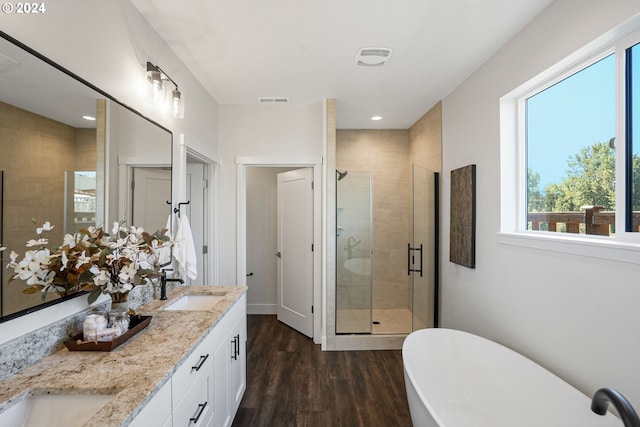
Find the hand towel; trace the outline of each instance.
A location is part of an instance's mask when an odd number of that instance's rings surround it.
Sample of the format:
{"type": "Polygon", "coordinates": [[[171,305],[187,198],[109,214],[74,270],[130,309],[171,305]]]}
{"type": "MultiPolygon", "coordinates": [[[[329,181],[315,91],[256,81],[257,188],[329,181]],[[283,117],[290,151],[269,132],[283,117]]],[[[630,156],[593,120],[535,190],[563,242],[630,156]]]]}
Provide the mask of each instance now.
{"type": "Polygon", "coordinates": [[[197,278],[197,264],[196,253],[193,238],[189,221],[186,215],[183,212],[178,219],[178,223],[174,238],[175,244],[173,253],[175,258],[179,265],[180,273],[187,276],[192,279],[197,278]]]}

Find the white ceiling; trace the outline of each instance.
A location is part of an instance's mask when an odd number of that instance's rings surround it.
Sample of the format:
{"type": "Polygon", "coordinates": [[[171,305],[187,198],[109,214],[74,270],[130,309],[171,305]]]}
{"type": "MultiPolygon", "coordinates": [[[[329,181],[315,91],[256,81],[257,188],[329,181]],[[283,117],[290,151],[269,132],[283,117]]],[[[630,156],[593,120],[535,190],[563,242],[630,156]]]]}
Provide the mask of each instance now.
{"type": "Polygon", "coordinates": [[[74,79],[28,52],[0,37],[0,101],[60,122],[76,128],[95,128],[95,122],[84,120],[82,115],[96,116],[96,99],[104,97],[79,81],[74,79]]]}
{"type": "Polygon", "coordinates": [[[183,3],[172,0],[131,0],[135,6],[220,104],[257,105],[257,97],[288,97],[293,105],[319,104],[325,98],[336,98],[338,128],[371,128],[406,129],[437,102],[446,96],[553,0],[233,0],[192,0],[183,3]],[[361,47],[387,47],[394,51],[386,66],[365,68],[355,65],[355,55],[361,47]],[[385,118],[379,122],[370,122],[370,117],[377,114],[385,118]]]}

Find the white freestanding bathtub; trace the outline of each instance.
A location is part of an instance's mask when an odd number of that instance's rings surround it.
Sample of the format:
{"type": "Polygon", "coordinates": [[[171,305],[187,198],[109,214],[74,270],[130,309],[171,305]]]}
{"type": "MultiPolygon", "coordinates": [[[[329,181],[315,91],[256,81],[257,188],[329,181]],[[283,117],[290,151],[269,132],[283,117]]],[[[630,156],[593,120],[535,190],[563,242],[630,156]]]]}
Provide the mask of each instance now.
{"type": "Polygon", "coordinates": [[[410,334],[405,340],[402,351],[407,395],[414,427],[581,427],[600,426],[623,427],[623,422],[609,412],[605,417],[595,414],[590,410],[591,399],[550,372],[523,356],[499,344],[472,334],[456,330],[435,328],[419,330],[410,334]]]}

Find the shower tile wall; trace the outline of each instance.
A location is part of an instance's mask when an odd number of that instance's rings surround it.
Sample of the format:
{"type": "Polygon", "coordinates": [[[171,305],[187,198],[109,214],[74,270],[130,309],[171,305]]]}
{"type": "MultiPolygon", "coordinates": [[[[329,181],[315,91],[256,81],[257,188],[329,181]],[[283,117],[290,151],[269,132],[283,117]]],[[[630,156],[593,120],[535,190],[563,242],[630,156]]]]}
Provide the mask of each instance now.
{"type": "MultiPolygon", "coordinates": [[[[371,171],[373,185],[373,233],[374,237],[373,278],[373,308],[410,308],[411,293],[409,276],[406,271],[410,205],[411,175],[409,164],[409,130],[338,130],[336,147],[337,169],[350,171],[371,171]]],[[[336,251],[345,251],[344,246],[337,246],[336,251]]],[[[360,240],[369,236],[353,236],[360,240]]]]}
{"type": "MultiPolygon", "coordinates": [[[[438,102],[409,129],[409,150],[410,164],[414,164],[433,172],[442,172],[442,149],[442,103],[438,102]]],[[[424,277],[413,277],[417,281],[414,287],[413,302],[414,330],[433,326],[434,302],[434,289],[435,285],[433,272],[436,267],[433,253],[434,247],[425,249],[424,277]]],[[[435,238],[434,230],[429,230],[427,241],[431,244],[435,238]]],[[[430,209],[433,211],[435,200],[429,197],[428,201],[430,209]]]]}
{"type": "MultiPolygon", "coordinates": [[[[85,170],[96,170],[96,129],[77,129],[64,124],[0,102],[0,149],[2,153],[0,169],[5,172],[3,225],[4,229],[3,245],[19,253],[27,240],[35,236],[35,226],[30,219],[35,217],[38,222],[50,221],[56,227],[46,236],[53,241],[62,241],[64,226],[64,216],[65,172],[78,169],[85,170]],[[49,214],[46,218],[41,210],[45,205],[49,214]]],[[[17,283],[7,286],[9,274],[5,273],[3,277],[4,293],[2,297],[4,314],[9,314],[41,302],[40,294],[26,295],[22,293],[23,286],[17,283]]]]}

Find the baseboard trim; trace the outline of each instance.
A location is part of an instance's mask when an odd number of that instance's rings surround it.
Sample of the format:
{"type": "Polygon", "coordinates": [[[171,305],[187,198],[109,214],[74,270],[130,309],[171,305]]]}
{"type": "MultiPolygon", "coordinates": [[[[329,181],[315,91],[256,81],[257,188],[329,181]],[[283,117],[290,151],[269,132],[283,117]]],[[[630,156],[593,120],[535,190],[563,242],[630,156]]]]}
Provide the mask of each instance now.
{"type": "Polygon", "coordinates": [[[348,350],[397,350],[401,349],[407,334],[402,335],[352,335],[336,336],[333,340],[333,346],[327,348],[327,350],[345,351],[348,350]]]}
{"type": "Polygon", "coordinates": [[[247,304],[247,314],[262,315],[277,315],[277,304],[247,304]]]}

